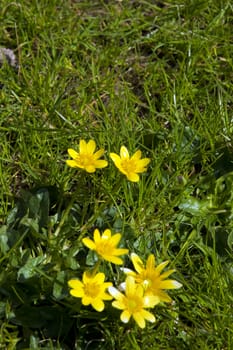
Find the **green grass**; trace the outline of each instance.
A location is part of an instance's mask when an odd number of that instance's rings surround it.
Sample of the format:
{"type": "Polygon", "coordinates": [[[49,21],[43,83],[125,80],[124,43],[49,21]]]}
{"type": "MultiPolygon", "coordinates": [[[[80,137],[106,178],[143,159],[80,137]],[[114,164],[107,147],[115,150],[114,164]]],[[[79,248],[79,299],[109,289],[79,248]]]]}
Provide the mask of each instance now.
{"type": "Polygon", "coordinates": [[[0,46],[14,49],[19,61],[19,72],[4,64],[0,69],[0,83],[4,85],[0,91],[0,202],[0,349],[159,349],[183,349],[224,350],[233,348],[232,312],[233,298],[233,236],[232,232],[233,198],[232,111],[233,99],[232,76],[233,60],[232,32],[233,8],[230,1],[169,0],[165,1],[34,1],[24,0],[11,2],[2,0],[0,12],[0,46]],[[80,276],[87,263],[92,264],[92,257],[80,242],[81,237],[92,233],[95,227],[104,228],[109,227],[116,232],[122,232],[125,246],[140,255],[144,261],[151,251],[159,262],[169,259],[171,267],[177,269],[173,276],[183,284],[183,288],[169,292],[174,301],[171,305],[161,304],[153,308],[157,321],[141,330],[132,322],[126,325],[120,322],[119,313],[108,305],[102,314],[81,305],[80,300],[70,297],[67,282],[70,278],[80,276]],[[152,158],[150,165],[138,184],[129,183],[116,169],[109,158],[109,167],[91,175],[68,167],[64,161],[68,159],[67,148],[77,149],[81,138],[87,140],[94,139],[99,147],[105,147],[107,160],[109,152],[119,153],[121,145],[127,146],[131,154],[140,148],[144,156],[152,158]]]}

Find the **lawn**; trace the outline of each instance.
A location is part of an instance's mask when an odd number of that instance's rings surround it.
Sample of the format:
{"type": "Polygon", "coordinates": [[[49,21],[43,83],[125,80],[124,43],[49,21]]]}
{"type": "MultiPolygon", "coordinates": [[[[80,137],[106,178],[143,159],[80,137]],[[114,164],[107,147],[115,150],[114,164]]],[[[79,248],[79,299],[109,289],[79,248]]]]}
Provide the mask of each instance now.
{"type": "Polygon", "coordinates": [[[233,149],[232,145],[233,125],[233,40],[232,36],[233,8],[231,1],[221,0],[114,1],[60,0],[17,0],[13,2],[1,0],[0,17],[0,46],[14,51],[18,64],[11,64],[4,58],[0,68],[0,202],[0,349],[113,350],[187,350],[233,350],[233,191],[233,149]],[[122,300],[127,300],[130,314],[123,313],[122,300]],[[139,281],[145,271],[150,271],[153,277],[139,281]],[[92,301],[97,294],[102,298],[92,301]],[[148,321],[140,320],[143,314],[148,321]]]}

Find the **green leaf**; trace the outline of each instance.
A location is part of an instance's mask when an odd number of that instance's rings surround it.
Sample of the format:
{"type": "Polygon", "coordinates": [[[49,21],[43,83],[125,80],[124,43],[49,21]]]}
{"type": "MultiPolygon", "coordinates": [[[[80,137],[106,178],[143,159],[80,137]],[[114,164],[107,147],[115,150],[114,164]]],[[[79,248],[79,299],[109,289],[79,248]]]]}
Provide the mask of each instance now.
{"type": "Polygon", "coordinates": [[[209,209],[209,201],[207,200],[199,200],[193,197],[189,197],[183,202],[179,204],[179,208],[182,209],[183,209],[183,211],[191,214],[195,216],[200,216],[205,215],[208,213],[209,209]]]}
{"type": "Polygon", "coordinates": [[[65,272],[63,271],[59,271],[57,274],[57,276],[53,286],[53,294],[54,298],[58,300],[63,298],[66,294],[67,293],[64,293],[65,274],[65,272]]]}
{"type": "Polygon", "coordinates": [[[227,242],[227,243],[230,249],[232,249],[233,247],[233,231],[232,229],[228,235],[227,242]]]}
{"type": "Polygon", "coordinates": [[[15,317],[11,321],[12,323],[26,327],[34,328],[39,329],[43,328],[43,332],[47,337],[51,337],[60,335],[61,336],[67,334],[73,322],[73,321],[68,315],[66,310],[61,307],[57,306],[36,306],[24,305],[19,308],[15,310],[15,317]]]}
{"type": "Polygon", "coordinates": [[[38,275],[38,266],[39,266],[44,262],[46,258],[43,256],[37,256],[39,257],[32,258],[30,257],[27,261],[25,265],[19,269],[17,274],[18,278],[18,280],[26,280],[33,277],[33,276],[38,275]]]}
{"type": "Polygon", "coordinates": [[[9,249],[8,240],[7,231],[7,227],[6,225],[2,225],[4,226],[0,227],[0,250],[4,255],[9,249]]]}

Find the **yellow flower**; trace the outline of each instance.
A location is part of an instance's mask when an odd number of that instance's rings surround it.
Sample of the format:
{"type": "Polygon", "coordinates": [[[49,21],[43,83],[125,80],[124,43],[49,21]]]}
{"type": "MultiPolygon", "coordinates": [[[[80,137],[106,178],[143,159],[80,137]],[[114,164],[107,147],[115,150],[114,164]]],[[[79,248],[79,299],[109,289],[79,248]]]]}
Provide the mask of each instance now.
{"type": "Polygon", "coordinates": [[[138,284],[142,285],[146,295],[153,295],[158,297],[160,301],[167,302],[171,302],[172,300],[164,290],[169,289],[176,289],[182,287],[182,284],[181,284],[175,280],[165,279],[176,270],[169,270],[161,274],[160,273],[169,262],[167,261],[163,262],[156,267],[155,264],[155,258],[153,254],[149,255],[145,267],[139,256],[134,253],[131,254],[131,259],[133,263],[135,269],[137,273],[132,271],[128,269],[123,269],[127,274],[133,276],[138,284]]]}
{"type": "Polygon", "coordinates": [[[123,310],[120,317],[121,321],[125,323],[128,323],[131,317],[135,320],[139,327],[144,328],[145,326],[145,319],[151,322],[155,322],[155,318],[153,314],[144,309],[153,307],[159,303],[159,298],[153,295],[147,296],[144,295],[144,291],[142,286],[135,283],[135,279],[131,276],[127,276],[126,283],[125,294],[122,293],[117,289],[113,287],[109,287],[108,290],[109,292],[116,300],[112,302],[112,306],[118,309],[123,310]]]}
{"type": "Polygon", "coordinates": [[[86,306],[91,304],[93,308],[97,311],[101,312],[104,308],[104,304],[103,300],[110,300],[113,298],[109,294],[104,291],[111,286],[112,286],[112,282],[104,282],[105,277],[104,273],[100,272],[94,275],[90,274],[86,270],[83,275],[82,283],[79,279],[72,279],[68,281],[68,285],[73,289],[69,290],[71,295],[78,298],[82,298],[82,304],[86,306]]]}
{"type": "Polygon", "coordinates": [[[141,151],[139,150],[135,152],[131,158],[130,159],[129,153],[126,147],[122,146],[120,150],[120,156],[114,153],[110,153],[110,156],[113,161],[115,165],[119,170],[119,171],[125,175],[126,175],[127,179],[133,182],[137,182],[139,181],[139,177],[138,173],[142,173],[146,171],[146,166],[149,164],[150,160],[149,158],[145,158],[141,159],[141,151]]]}
{"type": "Polygon", "coordinates": [[[96,253],[100,256],[105,260],[113,263],[119,265],[123,263],[122,259],[117,256],[122,255],[123,255],[128,253],[128,249],[118,249],[117,246],[121,238],[121,234],[119,233],[112,235],[110,230],[106,228],[101,237],[99,230],[95,228],[94,235],[94,241],[93,241],[89,238],[83,238],[82,243],[90,249],[96,251],[96,253]]]}
{"type": "Polygon", "coordinates": [[[96,152],[95,153],[96,145],[96,144],[94,140],[90,140],[87,144],[84,140],[80,140],[79,147],[79,153],[72,149],[68,149],[69,154],[73,160],[67,160],[66,163],[71,167],[80,168],[85,170],[86,172],[91,173],[95,172],[97,167],[98,168],[102,168],[107,167],[108,163],[106,160],[102,160],[98,159],[104,154],[104,149],[101,149],[96,152]]]}

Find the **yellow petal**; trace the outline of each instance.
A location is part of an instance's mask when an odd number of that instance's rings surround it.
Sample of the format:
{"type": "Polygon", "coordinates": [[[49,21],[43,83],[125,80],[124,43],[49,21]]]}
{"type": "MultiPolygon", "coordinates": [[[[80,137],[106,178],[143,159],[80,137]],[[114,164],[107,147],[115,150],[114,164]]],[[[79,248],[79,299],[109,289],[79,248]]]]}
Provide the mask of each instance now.
{"type": "Polygon", "coordinates": [[[150,159],[148,158],[143,158],[145,159],[138,160],[136,164],[136,171],[138,172],[142,172],[146,171],[146,168],[149,163],[150,163],[150,159]]]}
{"type": "Polygon", "coordinates": [[[70,287],[74,289],[78,289],[83,287],[83,284],[80,280],[76,279],[72,279],[68,281],[69,288],[70,287]]]}
{"type": "Polygon", "coordinates": [[[75,297],[82,298],[84,295],[84,290],[80,289],[71,289],[70,292],[71,295],[75,297]]]}
{"type": "Polygon", "coordinates": [[[105,278],[105,274],[101,272],[98,273],[94,276],[92,277],[93,281],[93,283],[95,283],[100,284],[100,285],[104,283],[105,278]]]}
{"type": "Polygon", "coordinates": [[[158,304],[160,302],[160,298],[156,295],[145,295],[143,299],[144,307],[151,308],[158,304]]]}
{"type": "Polygon", "coordinates": [[[120,150],[120,157],[123,159],[129,159],[129,153],[126,147],[124,146],[122,146],[120,150]]]}
{"type": "Polygon", "coordinates": [[[87,237],[82,239],[83,244],[91,250],[96,250],[96,244],[89,238],[87,237]]]}
{"type": "Polygon", "coordinates": [[[96,160],[100,158],[104,153],[104,149],[99,149],[98,151],[94,153],[93,158],[96,160]]]}
{"type": "Polygon", "coordinates": [[[122,235],[119,233],[115,234],[111,237],[111,243],[113,246],[117,246],[120,241],[122,235]]]}
{"type": "MultiPolygon", "coordinates": [[[[127,275],[126,280],[126,295],[130,295],[134,294],[136,287],[135,280],[133,276],[127,275]]],[[[140,287],[139,285],[138,287],[140,287]]]]}
{"type": "Polygon", "coordinates": [[[165,279],[166,278],[174,272],[177,270],[173,269],[171,270],[169,270],[161,274],[160,277],[161,279],[165,279]]]}
{"type": "Polygon", "coordinates": [[[91,304],[92,304],[93,308],[97,311],[100,312],[104,310],[104,304],[102,300],[98,298],[97,298],[93,300],[91,304]]]}
{"type": "Polygon", "coordinates": [[[76,160],[66,160],[66,164],[71,167],[76,168],[82,168],[83,170],[84,166],[80,165],[76,160]]]}
{"type": "Polygon", "coordinates": [[[80,154],[86,154],[87,152],[87,145],[85,140],[80,140],[79,145],[79,150],[80,154]]]}
{"type": "Polygon", "coordinates": [[[110,153],[110,157],[116,165],[122,164],[121,163],[121,158],[115,153],[110,153]]]}
{"type": "Polygon", "coordinates": [[[131,256],[131,260],[135,269],[138,273],[140,273],[144,270],[144,266],[142,261],[138,255],[134,253],[132,253],[131,256]]]}
{"type": "Polygon", "coordinates": [[[153,314],[150,312],[146,310],[142,310],[141,313],[145,320],[146,319],[148,321],[153,323],[154,321],[155,323],[155,318],[153,314]]]}
{"type": "Polygon", "coordinates": [[[128,254],[129,250],[127,249],[122,248],[118,248],[116,249],[115,249],[113,254],[115,255],[115,256],[128,254]]]}
{"type": "Polygon", "coordinates": [[[101,239],[100,233],[98,229],[95,229],[94,232],[94,239],[95,243],[98,243],[101,239]]]}
{"type": "Polygon", "coordinates": [[[113,255],[101,254],[101,255],[105,260],[117,265],[119,265],[123,264],[123,260],[120,258],[113,255]]]}
{"type": "Polygon", "coordinates": [[[83,283],[84,285],[88,283],[90,283],[90,281],[92,278],[92,276],[90,272],[86,271],[83,273],[83,279],[82,277],[83,283]]]}
{"type": "Polygon", "coordinates": [[[85,169],[88,173],[94,173],[96,171],[96,167],[92,165],[87,165],[86,164],[85,169]]]}
{"type": "Polygon", "coordinates": [[[114,298],[118,300],[122,300],[123,297],[124,299],[124,296],[119,290],[114,287],[110,286],[108,289],[108,291],[114,298]]]}
{"type": "Polygon", "coordinates": [[[178,282],[174,280],[164,280],[166,281],[162,281],[160,285],[160,288],[163,289],[176,289],[182,287],[182,286],[183,285],[178,282]]]}
{"type": "Polygon", "coordinates": [[[94,164],[96,168],[103,168],[108,166],[108,162],[105,160],[96,160],[94,164]]]}
{"type": "Polygon", "coordinates": [[[160,273],[165,267],[166,266],[168,265],[169,261],[166,261],[161,263],[155,268],[157,269],[155,269],[157,273],[160,273]]]}
{"type": "Polygon", "coordinates": [[[102,239],[107,240],[109,240],[111,237],[111,230],[110,229],[106,229],[103,233],[102,235],[102,239]]]}
{"type": "Polygon", "coordinates": [[[142,285],[138,284],[135,284],[135,292],[134,292],[137,296],[141,298],[142,302],[143,302],[144,289],[142,285]]]}
{"type": "Polygon", "coordinates": [[[133,155],[131,158],[131,159],[138,160],[141,158],[141,154],[142,154],[140,150],[137,150],[133,155]]]}
{"type": "Polygon", "coordinates": [[[112,296],[106,293],[103,293],[102,296],[102,300],[112,300],[113,299],[112,296]]]}
{"type": "Polygon", "coordinates": [[[91,304],[92,302],[92,298],[88,297],[89,296],[84,295],[82,299],[82,304],[86,306],[91,304]]]}
{"type": "Polygon", "coordinates": [[[107,289],[112,286],[112,282],[105,282],[104,285],[104,289],[107,289]]]}
{"type": "Polygon", "coordinates": [[[127,174],[126,175],[129,181],[134,182],[138,182],[140,179],[138,175],[139,174],[134,173],[136,172],[132,172],[127,174]]]}
{"type": "Polygon", "coordinates": [[[120,318],[123,323],[128,323],[130,319],[131,315],[128,310],[124,310],[121,314],[120,318]]]}
{"type": "Polygon", "coordinates": [[[122,164],[117,165],[116,163],[115,165],[121,173],[127,176],[127,171],[120,165],[122,164]]]}
{"type": "Polygon", "coordinates": [[[70,155],[71,158],[75,159],[79,157],[79,153],[75,151],[75,150],[70,148],[70,149],[67,150],[69,155],[70,155]]]}
{"type": "Polygon", "coordinates": [[[155,258],[153,254],[150,254],[147,260],[146,265],[146,269],[150,271],[153,271],[155,267],[155,258]]]}
{"type": "Polygon", "coordinates": [[[88,154],[93,154],[96,148],[96,144],[94,140],[89,140],[89,142],[87,144],[86,149],[88,154]]]}
{"type": "Polygon", "coordinates": [[[141,312],[137,312],[133,314],[133,317],[136,322],[140,328],[145,328],[145,321],[143,317],[141,312]]]}
{"type": "Polygon", "coordinates": [[[122,161],[120,157],[116,154],[114,153],[110,153],[110,156],[113,161],[115,165],[118,169],[119,171],[125,175],[128,173],[123,169],[122,165],[122,161]]]}
{"type": "Polygon", "coordinates": [[[118,309],[123,310],[125,309],[125,305],[121,300],[117,300],[112,302],[112,306],[118,309]]]}
{"type": "Polygon", "coordinates": [[[158,294],[159,297],[161,302],[168,302],[168,303],[172,302],[172,300],[168,294],[161,290],[160,290],[158,294]]]}

